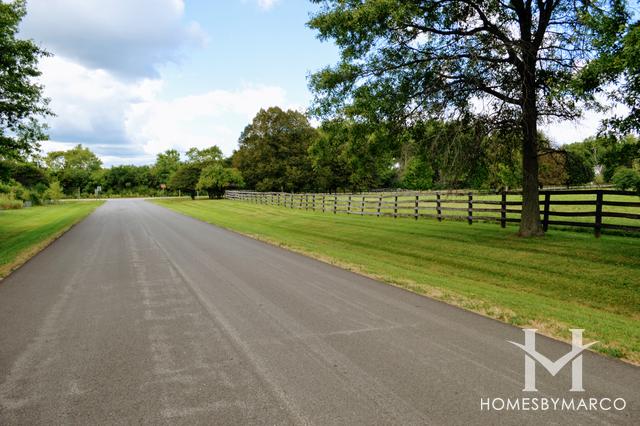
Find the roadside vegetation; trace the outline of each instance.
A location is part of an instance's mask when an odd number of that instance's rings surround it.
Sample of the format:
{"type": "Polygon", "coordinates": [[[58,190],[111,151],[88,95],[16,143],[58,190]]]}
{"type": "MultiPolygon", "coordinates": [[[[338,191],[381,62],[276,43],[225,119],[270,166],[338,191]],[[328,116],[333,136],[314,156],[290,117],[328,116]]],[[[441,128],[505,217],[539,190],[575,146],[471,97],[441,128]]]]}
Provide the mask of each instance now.
{"type": "Polygon", "coordinates": [[[322,260],[502,321],[522,327],[535,327],[545,334],[568,341],[570,336],[569,328],[584,328],[586,338],[601,341],[594,347],[596,351],[640,364],[640,245],[637,239],[608,235],[596,240],[589,234],[550,230],[544,238],[522,239],[515,235],[515,227],[500,228],[494,224],[478,223],[470,226],[463,222],[382,218],[330,214],[223,200],[213,201],[157,200],[156,203],[182,213],[322,260]]]}
{"type": "Polygon", "coordinates": [[[11,210],[0,211],[0,280],[6,276],[65,232],[72,226],[80,221],[92,212],[102,201],[88,201],[86,202],[68,202],[52,205],[11,210]]]}

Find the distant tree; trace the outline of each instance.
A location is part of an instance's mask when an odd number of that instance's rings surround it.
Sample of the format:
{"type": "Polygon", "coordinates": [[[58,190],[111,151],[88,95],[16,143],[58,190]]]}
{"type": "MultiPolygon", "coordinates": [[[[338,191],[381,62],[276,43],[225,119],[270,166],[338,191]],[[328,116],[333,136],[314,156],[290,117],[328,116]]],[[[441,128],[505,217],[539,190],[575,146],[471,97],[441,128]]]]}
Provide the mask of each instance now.
{"type": "Polygon", "coordinates": [[[68,168],[89,171],[94,171],[100,169],[102,162],[90,149],[78,144],[73,148],[66,151],[57,151],[49,152],[45,158],[45,163],[52,171],[56,172],[62,169],[68,168]]]}
{"type": "Polygon", "coordinates": [[[565,185],[569,177],[566,168],[566,157],[564,152],[560,151],[550,151],[541,155],[539,160],[540,164],[539,171],[539,182],[541,186],[556,186],[565,185]]]}
{"type": "Polygon", "coordinates": [[[414,157],[410,158],[402,174],[400,183],[402,188],[417,190],[422,190],[431,189],[433,186],[433,178],[434,174],[433,170],[429,164],[421,158],[415,155],[414,157]]]}
{"type": "Polygon", "coordinates": [[[181,191],[190,195],[192,199],[195,199],[196,193],[196,189],[202,168],[199,165],[190,163],[186,163],[181,165],[171,177],[167,185],[172,189],[177,191],[181,191]]]}
{"type": "Polygon", "coordinates": [[[204,166],[223,161],[223,154],[220,148],[216,146],[211,147],[202,149],[195,148],[191,148],[187,151],[186,156],[188,162],[197,163],[204,166]]]}
{"type": "Polygon", "coordinates": [[[20,23],[26,12],[25,0],[15,0],[8,2],[0,2],[0,49],[1,53],[0,62],[0,158],[23,158],[33,153],[39,149],[38,141],[46,139],[44,131],[46,126],[38,120],[51,114],[48,105],[48,100],[43,95],[43,87],[36,82],[36,78],[41,74],[38,68],[38,62],[40,57],[49,56],[47,52],[40,48],[32,41],[17,38],[20,23]]]}
{"type": "Polygon", "coordinates": [[[93,193],[96,185],[94,177],[101,169],[102,162],[90,149],[77,144],[74,148],[64,151],[56,151],[48,153],[44,160],[45,164],[49,169],[51,174],[55,179],[59,180],[62,186],[69,195],[79,193],[93,193]]]}
{"type": "Polygon", "coordinates": [[[200,190],[206,191],[210,199],[217,198],[221,198],[224,194],[226,189],[243,186],[244,182],[240,173],[237,169],[225,167],[222,162],[218,162],[205,167],[201,173],[196,188],[200,190]]]}
{"type": "Polygon", "coordinates": [[[327,190],[348,189],[355,191],[387,186],[391,182],[394,173],[393,166],[396,161],[396,156],[398,141],[391,130],[384,125],[373,125],[369,123],[357,123],[351,120],[336,119],[323,123],[319,132],[319,137],[314,139],[308,151],[315,174],[316,184],[319,188],[327,190]]]}
{"type": "Polygon", "coordinates": [[[55,180],[50,183],[48,188],[45,192],[45,198],[55,203],[56,203],[62,198],[63,194],[63,189],[58,181],[55,180]]]}
{"type": "Polygon", "coordinates": [[[567,186],[574,186],[587,184],[593,182],[595,175],[594,167],[586,156],[579,152],[575,152],[570,149],[566,148],[565,168],[567,174],[567,178],[566,182],[567,186]]]}
{"type": "Polygon", "coordinates": [[[171,175],[180,167],[180,154],[177,150],[171,149],[157,155],[155,164],[153,167],[153,173],[160,184],[166,184],[169,182],[171,175]]]}
{"type": "Polygon", "coordinates": [[[251,123],[243,131],[239,140],[239,149],[234,153],[233,164],[240,171],[247,186],[260,191],[276,190],[296,191],[313,189],[315,186],[313,168],[308,155],[309,146],[318,136],[317,130],[312,127],[304,115],[294,110],[284,111],[276,106],[265,110],[260,110],[251,123]]]}
{"type": "Polygon", "coordinates": [[[579,113],[576,91],[570,90],[569,82],[594,54],[595,31],[586,18],[597,15],[622,25],[628,20],[623,2],[604,0],[577,2],[558,0],[523,1],[425,0],[346,1],[342,0],[311,0],[323,6],[308,24],[319,32],[320,39],[332,39],[341,50],[341,61],[337,66],[320,71],[312,76],[311,85],[317,95],[315,113],[322,116],[349,114],[367,119],[394,120],[402,123],[426,117],[448,117],[471,116],[480,117],[493,128],[520,129],[521,145],[523,202],[520,236],[543,235],[540,217],[538,186],[538,121],[551,118],[575,118],[579,113]]]}
{"type": "Polygon", "coordinates": [[[640,173],[634,169],[623,166],[618,167],[612,177],[612,181],[617,188],[624,191],[630,189],[636,190],[640,193],[640,173]]]}
{"type": "Polygon", "coordinates": [[[44,170],[36,164],[27,162],[14,162],[14,163],[11,169],[11,177],[18,182],[27,188],[32,188],[39,184],[48,184],[49,180],[45,170],[44,170]]]}
{"type": "Polygon", "coordinates": [[[319,131],[319,137],[313,140],[308,151],[316,179],[318,189],[325,191],[333,191],[350,187],[350,178],[352,173],[348,151],[348,146],[351,140],[350,131],[350,124],[342,120],[333,120],[322,123],[319,131]]]}
{"type": "Polygon", "coordinates": [[[634,160],[640,159],[640,141],[635,135],[626,135],[620,138],[611,135],[607,137],[600,138],[600,142],[603,146],[603,153],[601,157],[601,162],[603,170],[603,174],[605,181],[610,182],[614,173],[618,167],[623,166],[628,168],[632,167],[634,160]]]}

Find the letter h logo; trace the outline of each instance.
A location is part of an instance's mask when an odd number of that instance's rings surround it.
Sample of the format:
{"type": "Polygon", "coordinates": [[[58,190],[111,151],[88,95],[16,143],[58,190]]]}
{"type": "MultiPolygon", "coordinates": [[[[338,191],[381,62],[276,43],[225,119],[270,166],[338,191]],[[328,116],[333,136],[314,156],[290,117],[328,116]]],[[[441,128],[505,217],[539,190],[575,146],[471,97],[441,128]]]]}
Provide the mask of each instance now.
{"type": "Polygon", "coordinates": [[[554,362],[535,350],[535,342],[537,329],[524,329],[525,337],[525,345],[510,341],[509,342],[525,351],[525,387],[522,391],[537,391],[536,386],[536,361],[542,365],[552,376],[556,376],[559,371],[567,364],[571,361],[572,371],[572,386],[570,391],[575,392],[583,392],[582,377],[582,351],[598,342],[595,342],[582,346],[582,335],[583,329],[571,329],[572,333],[572,350],[554,362]]]}

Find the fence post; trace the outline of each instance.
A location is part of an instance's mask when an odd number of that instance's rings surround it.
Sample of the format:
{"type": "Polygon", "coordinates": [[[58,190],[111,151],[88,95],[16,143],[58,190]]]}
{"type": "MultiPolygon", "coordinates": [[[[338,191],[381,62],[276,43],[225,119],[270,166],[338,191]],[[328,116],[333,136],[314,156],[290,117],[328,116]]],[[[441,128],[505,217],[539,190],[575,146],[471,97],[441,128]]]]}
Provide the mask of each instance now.
{"type": "Polygon", "coordinates": [[[334,194],[333,210],[333,214],[336,214],[337,212],[337,194],[334,194]]]}
{"type": "Polygon", "coordinates": [[[325,194],[323,194],[322,197],[322,212],[325,213],[325,194]]]}
{"type": "Polygon", "coordinates": [[[393,217],[395,218],[397,217],[398,205],[398,198],[397,193],[394,197],[394,212],[393,217]]]}
{"type": "Polygon", "coordinates": [[[507,199],[507,195],[506,191],[503,190],[501,196],[501,227],[504,228],[506,227],[506,210],[507,204],[506,206],[507,199]]]}
{"type": "Polygon", "coordinates": [[[442,212],[441,205],[441,197],[440,192],[436,192],[436,202],[437,218],[440,223],[442,221],[442,217],[441,210],[442,212]]]}
{"type": "Polygon", "coordinates": [[[596,238],[599,238],[601,234],[602,222],[602,215],[603,195],[603,191],[598,189],[596,199],[596,209],[595,224],[595,228],[594,232],[596,238]]]}
{"type": "Polygon", "coordinates": [[[293,209],[294,207],[294,201],[295,203],[294,199],[295,197],[294,193],[291,193],[290,196],[290,208],[293,209]]]}
{"type": "Polygon", "coordinates": [[[350,194],[348,197],[348,203],[347,214],[351,214],[351,201],[352,197],[350,194]]]}
{"type": "Polygon", "coordinates": [[[377,212],[377,213],[378,218],[381,214],[381,213],[382,195],[380,195],[378,199],[377,212]]]}
{"type": "Polygon", "coordinates": [[[419,214],[419,195],[416,195],[415,198],[414,218],[416,220],[418,220],[419,214]]]}
{"type": "Polygon", "coordinates": [[[548,229],[549,221],[550,203],[550,199],[551,195],[550,191],[547,191],[543,194],[545,195],[544,202],[543,226],[543,230],[545,233],[548,229]]]}
{"type": "Polygon", "coordinates": [[[316,197],[315,192],[312,196],[312,210],[315,211],[316,207],[316,200],[315,202],[316,197]]]}
{"type": "Polygon", "coordinates": [[[365,197],[366,196],[362,196],[361,211],[361,215],[364,216],[365,197]]]}
{"type": "Polygon", "coordinates": [[[470,192],[468,194],[468,224],[471,225],[472,225],[473,221],[473,194],[474,193],[470,192]]]}
{"type": "Polygon", "coordinates": [[[300,194],[299,197],[300,197],[299,200],[299,209],[302,209],[303,203],[303,194],[300,194]]]}

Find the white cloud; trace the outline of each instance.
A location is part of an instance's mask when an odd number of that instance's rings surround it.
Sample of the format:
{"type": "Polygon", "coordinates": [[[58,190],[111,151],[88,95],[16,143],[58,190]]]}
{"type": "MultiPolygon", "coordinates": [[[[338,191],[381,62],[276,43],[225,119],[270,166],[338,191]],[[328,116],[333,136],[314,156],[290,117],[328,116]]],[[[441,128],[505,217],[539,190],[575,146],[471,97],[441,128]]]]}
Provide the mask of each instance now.
{"type": "Polygon", "coordinates": [[[132,105],[126,120],[126,129],[128,135],[136,145],[143,145],[145,153],[152,154],[169,149],[184,151],[191,147],[202,148],[217,144],[226,155],[230,155],[237,144],[238,137],[243,129],[260,109],[276,105],[287,107],[285,91],[279,87],[267,86],[255,86],[233,91],[217,90],[198,95],[182,97],[168,101],[154,99],[132,105]]]}
{"type": "MultiPolygon", "coordinates": [[[[62,57],[49,57],[42,60],[40,66],[43,73],[41,79],[45,87],[45,95],[51,99],[51,109],[57,115],[49,120],[51,139],[62,142],[87,144],[99,154],[105,154],[117,151],[125,158],[142,151],[142,147],[130,145],[124,124],[130,105],[153,99],[161,88],[161,80],[143,79],[130,82],[116,78],[112,73],[99,69],[91,69],[62,57]]],[[[45,143],[45,150],[52,143],[45,143]]]]}
{"type": "Polygon", "coordinates": [[[249,86],[236,90],[219,90],[167,100],[162,98],[164,83],[161,79],[140,79],[133,81],[119,79],[108,71],[91,69],[61,57],[44,58],[41,64],[46,95],[52,99],[51,108],[57,115],[50,120],[50,133],[52,140],[43,143],[44,152],[69,148],[79,142],[89,147],[100,156],[107,165],[126,163],[151,163],[158,152],[173,148],[184,151],[191,147],[205,147],[218,144],[226,155],[231,154],[243,129],[261,108],[277,105],[284,107],[295,107],[288,103],[284,89],[272,86],[249,86]]]}
{"type": "Polygon", "coordinates": [[[272,8],[275,4],[279,2],[279,0],[257,0],[258,4],[258,6],[262,9],[267,10],[272,8]]]}
{"type": "Polygon", "coordinates": [[[185,5],[183,0],[113,0],[105,1],[69,0],[29,0],[28,5],[28,12],[22,24],[21,29],[23,35],[32,38],[57,55],[65,56],[89,68],[104,69],[128,78],[147,77],[157,77],[156,65],[179,59],[179,51],[182,46],[194,43],[206,43],[206,35],[197,22],[184,22],[184,11],[185,5]]]}

